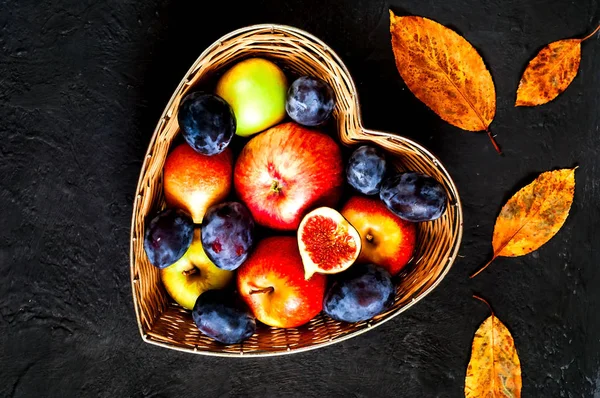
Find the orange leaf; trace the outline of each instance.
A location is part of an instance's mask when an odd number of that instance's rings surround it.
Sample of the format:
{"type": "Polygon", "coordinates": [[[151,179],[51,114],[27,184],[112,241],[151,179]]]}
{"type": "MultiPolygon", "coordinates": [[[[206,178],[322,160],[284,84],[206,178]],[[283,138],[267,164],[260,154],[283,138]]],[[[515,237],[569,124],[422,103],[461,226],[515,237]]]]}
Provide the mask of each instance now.
{"type": "Polygon", "coordinates": [[[581,43],[594,35],[600,29],[600,25],[591,34],[582,39],[570,39],[560,40],[549,44],[540,51],[529,63],[522,76],[517,92],[516,106],[535,106],[547,103],[566,90],[577,74],[581,57],[581,43]]]}
{"type": "Polygon", "coordinates": [[[480,325],[474,336],[470,361],[468,365],[465,383],[465,398],[506,397],[517,398],[521,396],[522,383],[520,362],[513,339],[508,329],[493,313],[480,325]]]}
{"type": "Polygon", "coordinates": [[[493,243],[494,255],[491,261],[471,277],[475,276],[485,269],[498,256],[514,257],[524,255],[536,250],[548,241],[557,233],[564,223],[569,213],[574,198],[575,180],[575,169],[561,169],[540,174],[534,181],[517,192],[503,207],[496,221],[493,236],[493,243]]]}
{"type": "MultiPolygon", "coordinates": [[[[430,19],[416,16],[397,17],[390,10],[390,26],[392,45],[398,71],[411,92],[444,120],[460,128],[470,131],[486,131],[492,139],[488,129],[495,115],[496,105],[496,97],[494,83],[481,57],[470,43],[454,31],[430,19]]],[[[492,138],[495,148],[500,150],[492,138]]]]}

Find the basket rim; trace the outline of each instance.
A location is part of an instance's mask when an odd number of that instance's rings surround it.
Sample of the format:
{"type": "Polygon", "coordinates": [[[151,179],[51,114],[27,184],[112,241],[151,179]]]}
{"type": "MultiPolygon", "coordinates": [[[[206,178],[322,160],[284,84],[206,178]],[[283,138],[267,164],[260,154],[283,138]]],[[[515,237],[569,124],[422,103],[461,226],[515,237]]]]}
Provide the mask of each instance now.
{"type": "Polygon", "coordinates": [[[367,332],[391,320],[410,308],[429,294],[440,284],[452,267],[457,257],[462,242],[463,230],[463,217],[462,204],[459,192],[452,177],[438,157],[433,154],[419,143],[397,134],[385,131],[377,131],[364,128],[359,98],[355,83],[346,65],[332,48],[320,39],[309,32],[290,25],[271,23],[261,23],[246,26],[232,31],[218,38],[199,55],[176,87],[159,118],[153,133],[149,141],[141,168],[136,187],[132,212],[130,231],[130,276],[132,295],[138,330],[144,342],[178,351],[214,357],[241,358],[250,357],[255,358],[280,356],[310,351],[332,345],[352,338],[367,332]],[[314,41],[323,47],[338,64],[348,78],[354,93],[354,100],[357,112],[356,116],[358,124],[362,128],[364,138],[360,140],[354,139],[352,141],[370,141],[370,137],[381,137],[405,142],[417,148],[434,162],[436,166],[445,174],[449,186],[455,194],[455,200],[453,204],[457,209],[457,234],[446,265],[435,281],[425,290],[420,293],[408,303],[374,324],[367,322],[367,327],[357,330],[340,337],[332,338],[326,342],[318,343],[303,347],[293,348],[288,347],[286,351],[264,352],[220,352],[206,351],[196,348],[187,348],[155,340],[145,333],[143,328],[135,286],[138,281],[135,276],[135,255],[134,250],[135,242],[134,231],[141,189],[144,175],[141,170],[145,169],[151,156],[151,150],[156,139],[161,125],[160,121],[164,119],[183,86],[187,83],[189,76],[193,73],[197,63],[223,42],[241,34],[264,29],[290,31],[314,41]]]}

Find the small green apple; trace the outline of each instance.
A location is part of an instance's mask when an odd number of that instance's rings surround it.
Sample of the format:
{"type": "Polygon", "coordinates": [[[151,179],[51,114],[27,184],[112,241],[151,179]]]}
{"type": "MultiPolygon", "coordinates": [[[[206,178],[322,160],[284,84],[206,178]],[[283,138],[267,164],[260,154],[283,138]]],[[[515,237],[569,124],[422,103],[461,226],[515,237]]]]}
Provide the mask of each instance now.
{"type": "Polygon", "coordinates": [[[194,232],[194,237],[191,245],[182,258],[170,266],[160,270],[161,278],[166,289],[169,294],[178,304],[187,309],[193,309],[195,302],[200,295],[206,291],[216,289],[221,289],[227,286],[233,278],[234,273],[231,271],[222,270],[212,263],[205,253],[203,249],[200,237],[200,228],[196,228],[194,232]]]}
{"type": "Polygon", "coordinates": [[[264,130],[282,121],[286,114],[285,107],[286,95],[288,87],[286,76],[280,68],[272,62],[261,58],[250,58],[237,63],[226,72],[219,80],[217,84],[216,93],[232,106],[237,122],[236,134],[240,136],[248,136],[264,130]]]}

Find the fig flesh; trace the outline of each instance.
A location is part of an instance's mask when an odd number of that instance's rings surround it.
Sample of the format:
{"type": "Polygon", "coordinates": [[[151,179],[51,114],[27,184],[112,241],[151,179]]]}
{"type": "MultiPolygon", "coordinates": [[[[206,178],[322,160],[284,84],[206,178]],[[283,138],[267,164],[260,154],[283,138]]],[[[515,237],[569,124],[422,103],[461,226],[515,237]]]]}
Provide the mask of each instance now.
{"type": "Polygon", "coordinates": [[[305,271],[305,279],[308,280],[314,273],[327,274],[336,274],[349,268],[357,259],[361,250],[361,238],[356,229],[337,211],[328,207],[321,207],[312,211],[305,216],[300,224],[298,231],[298,243],[305,271]]]}

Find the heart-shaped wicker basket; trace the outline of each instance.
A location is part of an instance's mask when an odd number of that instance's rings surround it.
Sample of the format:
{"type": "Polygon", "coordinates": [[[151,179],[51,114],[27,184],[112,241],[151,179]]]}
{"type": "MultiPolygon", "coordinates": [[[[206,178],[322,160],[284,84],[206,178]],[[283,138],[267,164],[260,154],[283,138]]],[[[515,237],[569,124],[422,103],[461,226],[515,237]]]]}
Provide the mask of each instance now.
{"type": "Polygon", "coordinates": [[[204,51],[189,70],[175,91],[164,111],[152,136],[140,174],[132,216],[130,257],[131,277],[134,305],[140,332],[144,341],[172,349],[201,354],[223,356],[264,356],[299,352],[321,347],[350,338],[378,326],[403,312],[432,291],[448,272],[456,257],[461,240],[463,218],[459,196],[452,179],[436,157],[421,146],[405,138],[393,134],[368,130],[363,127],[356,89],[348,71],[340,59],[325,43],[308,33],[292,27],[279,25],[253,25],[227,34],[204,51]],[[378,145],[392,154],[397,166],[401,169],[418,171],[431,175],[443,184],[449,196],[449,206],[444,215],[436,221],[418,224],[418,247],[412,262],[400,279],[394,305],[388,310],[369,321],[352,324],[335,321],[321,314],[302,327],[287,329],[273,328],[260,324],[252,337],[240,344],[232,345],[220,344],[201,334],[196,327],[189,311],[184,310],[171,300],[161,283],[158,270],[149,263],[143,247],[143,239],[146,221],[153,212],[164,206],[162,183],[162,169],[171,144],[179,131],[176,115],[180,100],[195,85],[206,80],[227,65],[250,56],[267,57],[295,73],[317,76],[327,81],[334,89],[336,98],[335,119],[340,140],[345,146],[368,142],[378,145]]]}

